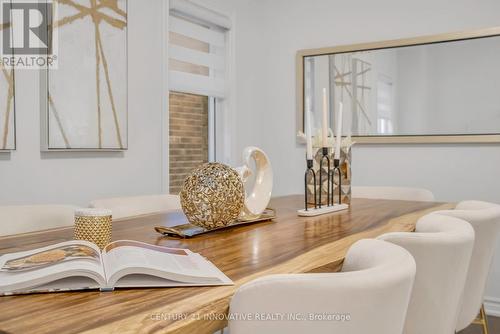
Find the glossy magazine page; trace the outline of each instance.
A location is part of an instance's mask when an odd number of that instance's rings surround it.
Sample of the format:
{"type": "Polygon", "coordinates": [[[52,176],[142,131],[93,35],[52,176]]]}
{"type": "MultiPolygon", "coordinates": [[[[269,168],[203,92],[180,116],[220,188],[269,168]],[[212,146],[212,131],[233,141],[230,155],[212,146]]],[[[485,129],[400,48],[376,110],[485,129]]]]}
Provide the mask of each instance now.
{"type": "Polygon", "coordinates": [[[158,246],[130,240],[115,241],[104,248],[102,256],[108,281],[108,287],[129,285],[140,286],[178,286],[174,283],[199,285],[228,284],[232,282],[210,262],[198,254],[186,249],[181,249],[158,246]],[[127,277],[132,275],[134,279],[127,277]],[[154,278],[144,276],[154,276],[154,278]]]}
{"type": "Polygon", "coordinates": [[[28,251],[7,254],[0,257],[0,293],[4,294],[21,290],[33,289],[51,282],[74,276],[84,277],[96,282],[93,284],[99,286],[104,285],[106,281],[100,249],[92,243],[86,241],[74,240],[28,251]]]}

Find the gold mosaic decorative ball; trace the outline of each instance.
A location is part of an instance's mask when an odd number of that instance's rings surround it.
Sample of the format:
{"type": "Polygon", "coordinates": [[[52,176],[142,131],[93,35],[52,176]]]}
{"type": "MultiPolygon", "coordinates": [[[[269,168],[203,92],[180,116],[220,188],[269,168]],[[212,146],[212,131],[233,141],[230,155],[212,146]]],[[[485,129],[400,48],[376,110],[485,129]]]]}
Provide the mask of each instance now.
{"type": "Polygon", "coordinates": [[[238,218],[244,206],[245,193],[243,184],[241,179],[237,172],[232,168],[226,165],[219,163],[205,163],[193,171],[185,180],[180,193],[180,199],[182,208],[190,223],[208,229],[212,229],[226,226],[238,218]]]}

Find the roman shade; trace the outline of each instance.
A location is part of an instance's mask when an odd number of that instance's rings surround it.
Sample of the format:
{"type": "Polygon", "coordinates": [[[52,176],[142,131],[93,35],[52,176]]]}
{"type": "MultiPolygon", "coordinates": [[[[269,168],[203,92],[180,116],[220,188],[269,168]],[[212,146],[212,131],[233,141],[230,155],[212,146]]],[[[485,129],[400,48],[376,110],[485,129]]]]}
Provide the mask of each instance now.
{"type": "Polygon", "coordinates": [[[227,33],[231,27],[231,21],[223,15],[185,0],[172,0],[170,4],[169,19],[169,90],[221,98],[225,96],[227,37],[227,33]]]}

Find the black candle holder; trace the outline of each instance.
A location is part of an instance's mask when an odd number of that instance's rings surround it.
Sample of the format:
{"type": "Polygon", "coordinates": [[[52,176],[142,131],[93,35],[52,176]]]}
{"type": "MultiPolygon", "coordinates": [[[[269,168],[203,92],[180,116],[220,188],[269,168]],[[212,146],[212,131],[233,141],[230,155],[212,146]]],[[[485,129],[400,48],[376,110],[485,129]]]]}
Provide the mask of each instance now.
{"type": "MultiPolygon", "coordinates": [[[[330,180],[332,187],[333,190],[334,188],[334,180],[335,174],[337,171],[339,180],[338,187],[338,196],[339,196],[338,200],[338,204],[342,204],[342,172],[340,166],[340,159],[334,158],[334,167],[331,174],[331,178],[330,180]]],[[[331,200],[332,205],[333,205],[334,199],[334,192],[332,189],[331,200]]]]}
{"type": "Polygon", "coordinates": [[[326,161],[327,167],[327,180],[328,178],[327,185],[327,206],[331,204],[329,203],[330,191],[330,184],[329,180],[330,170],[330,159],[328,155],[328,148],[323,146],[322,151],[322,156],[320,160],[319,179],[319,206],[321,209],[322,205],[322,198],[323,176],[323,165],[324,161],[326,161]]]}
{"type": "Polygon", "coordinates": [[[316,173],[313,168],[313,159],[307,159],[307,168],[304,175],[304,181],[305,199],[304,208],[297,211],[299,216],[315,216],[348,209],[350,205],[342,203],[342,171],[340,167],[340,159],[333,159],[333,168],[330,167],[330,158],[328,155],[328,148],[322,148],[322,155],[320,160],[319,181],[320,181],[319,186],[316,182],[316,173]],[[314,208],[308,208],[310,193],[308,190],[308,180],[309,174],[312,174],[314,203],[314,208]],[[327,174],[327,198],[326,205],[322,205],[322,199],[323,177],[324,172],[327,174]],[[339,200],[338,198],[338,203],[334,203],[334,194],[336,190],[335,185],[335,177],[337,174],[339,178],[338,189],[339,200]],[[323,171],[324,163],[328,163],[326,171],[323,171]],[[318,189],[321,193],[317,196],[318,189]]]}
{"type": "Polygon", "coordinates": [[[305,199],[305,211],[309,210],[308,209],[308,193],[307,188],[308,182],[307,178],[309,173],[311,173],[312,174],[314,187],[313,186],[314,206],[315,210],[318,206],[317,204],[316,183],[316,174],[313,168],[313,160],[311,159],[307,159],[307,168],[305,172],[304,179],[305,199]]]}

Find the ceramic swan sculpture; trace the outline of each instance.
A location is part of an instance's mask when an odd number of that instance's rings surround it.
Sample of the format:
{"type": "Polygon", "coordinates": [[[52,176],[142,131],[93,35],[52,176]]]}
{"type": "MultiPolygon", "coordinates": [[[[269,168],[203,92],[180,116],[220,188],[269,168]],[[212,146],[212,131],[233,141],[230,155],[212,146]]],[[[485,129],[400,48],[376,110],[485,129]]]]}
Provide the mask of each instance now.
{"type": "Polygon", "coordinates": [[[239,218],[241,220],[250,220],[258,218],[262,212],[266,209],[271,197],[273,185],[273,173],[271,164],[269,159],[265,152],[258,148],[251,146],[244,149],[242,154],[243,166],[235,168],[242,180],[245,188],[245,204],[239,218]],[[250,190],[249,177],[254,174],[255,176],[255,180],[252,188],[250,190]],[[252,159],[255,163],[255,171],[252,171],[251,166],[252,159]]]}

